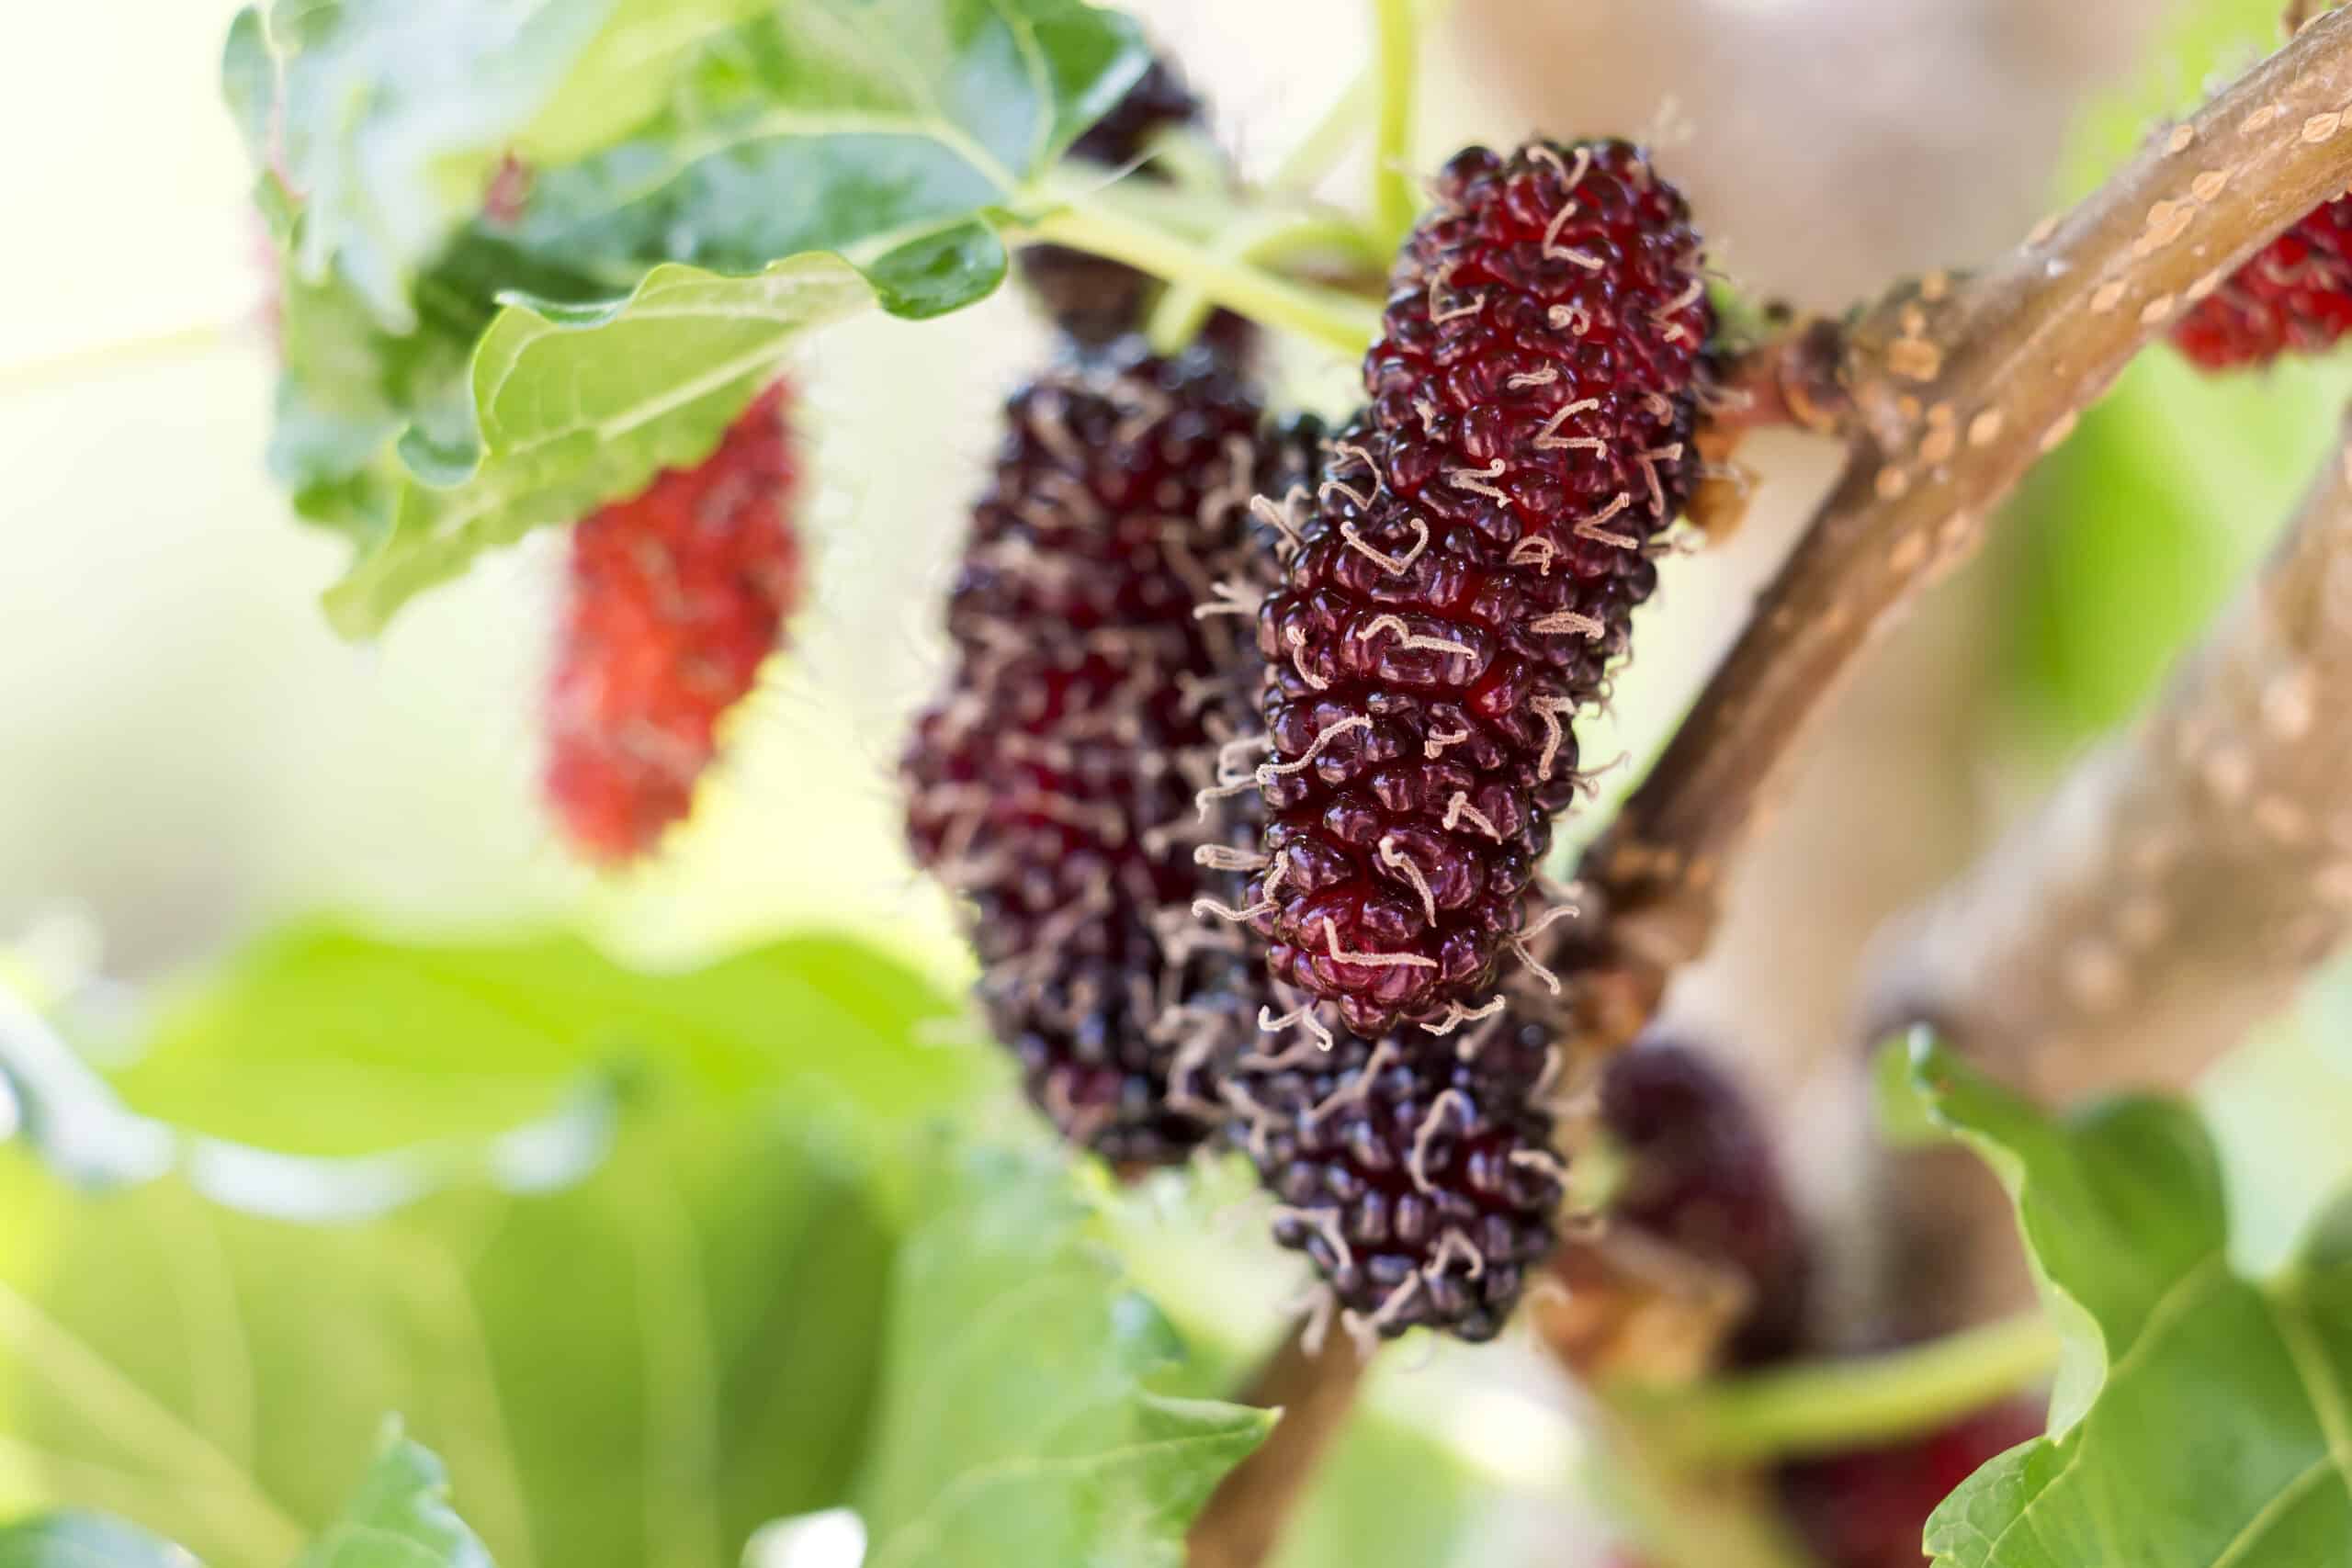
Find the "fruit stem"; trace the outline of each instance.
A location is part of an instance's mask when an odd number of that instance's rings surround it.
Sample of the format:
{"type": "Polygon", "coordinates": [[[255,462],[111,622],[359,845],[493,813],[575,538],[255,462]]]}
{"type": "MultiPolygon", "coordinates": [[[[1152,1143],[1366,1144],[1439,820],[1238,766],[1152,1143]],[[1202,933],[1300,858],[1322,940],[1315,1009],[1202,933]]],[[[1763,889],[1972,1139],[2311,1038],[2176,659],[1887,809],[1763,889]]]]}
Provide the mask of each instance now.
{"type": "Polygon", "coordinates": [[[1313,122],[1266,178],[1271,190],[1295,193],[1313,189],[1351,152],[1374,107],[1374,76],[1369,70],[1359,73],[1313,122]]]}
{"type": "Polygon", "coordinates": [[[1281,1411],[1281,1418],[1264,1443],[1221,1480],[1188,1531],[1187,1568],[1258,1568],[1269,1559],[1332,1441],[1346,1427],[1363,1381],[1368,1360],[1348,1334],[1330,1334],[1311,1350],[1305,1337],[1295,1332],[1286,1338],[1239,1396],[1243,1403],[1281,1411]]]}
{"type": "Polygon", "coordinates": [[[1374,208],[1385,250],[1401,243],[1412,226],[1420,206],[1413,183],[1412,154],[1419,29],[1414,0],[1373,0],[1378,82],[1373,177],[1374,208]]]}
{"type": "Polygon", "coordinates": [[[1775,1458],[1861,1448],[1929,1430],[2041,1382],[2053,1371],[2060,1349],[2059,1336],[2038,1310],[1896,1351],[1858,1358],[1801,1364],[1668,1392],[1631,1389],[1612,1393],[1614,1402],[1657,1436],[1681,1463],[1724,1467],[1775,1458]]]}
{"type": "Polygon", "coordinates": [[[1171,284],[1194,287],[1204,299],[1267,326],[1303,333],[1345,355],[1360,355],[1379,328],[1378,311],[1368,303],[1335,290],[1297,283],[1220,254],[1139,219],[1089,201],[1040,216],[1028,224],[1028,233],[1038,241],[1063,245],[1117,260],[1171,284]]]}
{"type": "MultiPolygon", "coordinates": [[[[1265,266],[1310,254],[1335,254],[1376,271],[1372,244],[1353,220],[1330,215],[1267,213],[1235,229],[1227,239],[1211,247],[1210,254],[1231,262],[1265,266]]],[[[1163,292],[1147,322],[1146,333],[1158,353],[1177,353],[1198,334],[1215,305],[1196,283],[1173,285],[1163,292]]]]}

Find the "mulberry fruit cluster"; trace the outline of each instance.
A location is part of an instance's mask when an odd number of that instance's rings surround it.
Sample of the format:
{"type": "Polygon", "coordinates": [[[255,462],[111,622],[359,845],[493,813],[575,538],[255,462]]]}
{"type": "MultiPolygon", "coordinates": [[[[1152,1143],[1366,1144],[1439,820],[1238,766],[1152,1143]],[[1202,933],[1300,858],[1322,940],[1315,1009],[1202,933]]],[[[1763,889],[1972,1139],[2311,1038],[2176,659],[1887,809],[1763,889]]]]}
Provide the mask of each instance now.
{"type": "Polygon", "coordinates": [[[1394,271],[1383,333],[1366,357],[1367,411],[1335,442],[1283,585],[1261,607],[1258,649],[1272,669],[1264,696],[1268,862],[1248,896],[1275,979],[1334,1005],[1349,1029],[1374,1037],[1407,1022],[1476,1017],[1526,918],[1530,886],[1577,781],[1571,717],[1600,696],[1607,664],[1625,648],[1629,614],[1656,582],[1648,546],[1675,518],[1701,472],[1694,434],[1713,321],[1685,201],[1631,144],[1532,142],[1505,158],[1477,147],[1454,157],[1394,271]]]}
{"type": "Polygon", "coordinates": [[[1994,1457],[2044,1433],[2044,1412],[2030,1403],[2014,1400],[1984,1408],[1915,1440],[1795,1461],[1783,1467],[1776,1478],[1782,1504],[1802,1539],[1825,1568],[1928,1568],[1922,1540],[1928,1518],[1951,1492],[1994,1457]]]}
{"type": "Polygon", "coordinates": [[[2286,353],[2314,353],[2327,349],[2352,330],[2352,195],[2321,205],[2256,254],[2181,318],[2170,334],[2177,347],[2195,364],[2210,372],[2265,364],[2286,353]]]}
{"type": "Polygon", "coordinates": [[[979,995],[995,1032],[1019,1056],[1029,1094],[1069,1137],[1123,1165],[1179,1160],[1214,1131],[1221,1111],[1204,1057],[1232,1033],[1204,1019],[1198,999],[1225,988],[1219,970],[1239,949],[1235,932],[1204,930],[1190,910],[1202,890],[1188,768],[1215,742],[1208,715],[1220,682],[1245,653],[1237,621],[1193,613],[1245,541],[1249,502],[1261,489],[1282,489],[1284,443],[1266,431],[1258,397],[1213,355],[1155,358],[1130,342],[1044,375],[1012,398],[993,479],[979,500],[947,619],[957,659],[947,696],[920,717],[905,763],[915,857],[973,902],[971,931],[984,970],[979,995]]]}
{"type": "Polygon", "coordinates": [[[1735,1366],[1753,1366],[1779,1359],[1796,1348],[1811,1272],[1809,1247],[1763,1124],[1736,1088],[1698,1052],[1673,1041],[1651,1039],[1612,1060],[1600,1086],[1600,1122],[1623,1157],[1623,1172],[1610,1208],[1610,1220],[1662,1239],[1685,1255],[1724,1267],[1747,1281],[1748,1309],[1726,1349],[1726,1359],[1735,1366]]]}
{"type": "Polygon", "coordinates": [[[800,591],[800,551],[791,521],[797,471],[786,424],[788,389],[780,381],[762,392],[699,465],[662,472],[640,493],[605,505],[572,529],[567,592],[549,692],[544,793],[555,820],[577,853],[615,864],[641,855],[690,810],[695,786],[715,754],[718,722],[750,690],[800,591]]]}

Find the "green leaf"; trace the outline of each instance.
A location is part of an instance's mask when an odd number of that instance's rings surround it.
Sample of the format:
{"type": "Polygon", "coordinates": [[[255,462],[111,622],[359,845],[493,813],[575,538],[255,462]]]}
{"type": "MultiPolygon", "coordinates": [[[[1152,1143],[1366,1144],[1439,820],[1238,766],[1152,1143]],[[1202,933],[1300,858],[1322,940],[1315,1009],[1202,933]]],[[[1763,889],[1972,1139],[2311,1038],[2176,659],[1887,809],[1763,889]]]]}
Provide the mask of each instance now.
{"type": "MultiPolygon", "coordinates": [[[[878,254],[907,236],[969,223],[974,214],[1011,201],[1139,75],[1145,60],[1133,28],[1113,15],[1062,0],[798,0],[716,39],[682,76],[664,110],[620,146],[539,178],[514,235],[525,246],[584,267],[639,268],[665,258],[740,273],[801,252],[878,254]]],[[[964,284],[969,299],[994,282],[977,273],[964,284]]]]}
{"type": "Polygon", "coordinates": [[[492,1568],[485,1547],[449,1506],[447,1471],[436,1455],[404,1438],[397,1417],[387,1424],[375,1458],[341,1515],[299,1560],[295,1568],[492,1568]]]}
{"type": "Polygon", "coordinates": [[[197,1560],[179,1549],[119,1519],[97,1514],[68,1510],[43,1515],[0,1528],[0,1568],[196,1568],[197,1560]]]}
{"type": "Polygon", "coordinates": [[[208,1136],[132,1111],[55,1030],[0,982],[0,1068],[23,1146],[62,1179],[95,1190],[133,1189],[175,1174],[208,1200],[247,1213],[315,1223],[364,1220],[453,1187],[478,1185],[510,1192],[530,1192],[567,1185],[601,1164],[610,1150],[623,1083],[619,1075],[605,1075],[547,1115],[475,1138],[447,1138],[340,1157],[311,1156],[208,1136]]]}
{"type": "Polygon", "coordinates": [[[456,1506],[502,1564],[618,1568],[730,1562],[758,1522],[844,1501],[875,1398],[896,1242],[906,1220],[910,1131],[967,1103],[989,1063],[918,1038],[957,1008],[894,962],[845,941],[783,942],[689,973],[639,975],[569,939],[406,945],[319,923],[266,942],[167,1014],[121,1087],[139,1109],[220,1136],[325,1155],[499,1127],[544,1106],[585,1066],[628,1058],[642,1082],[605,1165],[576,1186],[535,1195],[462,1188],[362,1224],[320,1228],[221,1211],[174,1179],[96,1201],[65,1190],[19,1153],[0,1154],[0,1437],[57,1502],[108,1509],[222,1564],[285,1562],[336,1515],[388,1410],[450,1462],[456,1506]]]}
{"type": "Polygon", "coordinates": [[[269,42],[266,25],[259,10],[247,7],[234,17],[224,47],[221,72],[222,96],[236,123],[249,160],[258,167],[266,166],[271,157],[272,130],[278,84],[278,62],[269,42]]]}
{"type": "Polygon", "coordinates": [[[2204,1128],[2183,1105],[2155,1099],[2123,1100],[2058,1122],[1981,1077],[1952,1053],[1922,1040],[1915,1050],[1915,1075],[1936,1116],[1984,1154],[2011,1189],[2032,1261],[2066,1344],[2048,1437],[2002,1455],[1964,1483],[1929,1519],[1926,1544],[1939,1563],[1966,1568],[2073,1568],[2094,1562],[2172,1568],[2309,1568],[2352,1540],[2352,1279],[2325,1226],[2301,1270],[2258,1284],[2231,1271],[2221,1165],[2204,1128]]]}
{"type": "Polygon", "coordinates": [[[865,1568],[945,1568],[1021,1562],[1126,1565],[1181,1564],[1183,1530],[1219,1478],[1265,1437],[1272,1413],[1221,1402],[1168,1397],[1148,1385],[1182,1355],[1175,1335],[1150,1303],[1119,1289],[1119,1271],[1097,1241],[1087,1209],[1066,1190],[1056,1160],[984,1150],[944,1156],[933,1171],[923,1217],[906,1243],[895,1275],[884,1385],[871,1458],[857,1491],[870,1541],[865,1568]]]}
{"type": "Polygon", "coordinates": [[[282,385],[271,462],[302,515],[347,534],[358,558],[327,602],[338,630],[371,636],[410,595],[462,571],[476,554],[641,488],[663,467],[699,461],[805,333],[869,306],[917,320],[961,308],[994,289],[1007,270],[1005,247],[990,224],[1142,71],[1148,55],[1131,22],[1081,0],[701,0],[673,9],[644,0],[519,0],[487,17],[475,0],[282,2],[266,29],[249,13],[237,21],[224,58],[224,89],[250,140],[285,124],[289,183],[302,205],[288,231],[282,385]],[[512,221],[480,212],[492,161],[511,148],[532,162],[529,199],[512,221]]]}
{"type": "MultiPolygon", "coordinates": [[[[412,290],[419,275],[478,208],[498,160],[556,92],[610,17],[616,0],[512,0],[492,6],[476,0],[276,0],[266,13],[266,33],[280,58],[274,99],[278,158],[288,183],[302,195],[306,221],[294,258],[299,276],[315,285],[339,274],[385,330],[406,334],[419,324],[412,290]]],[[[246,11],[234,23],[224,69],[224,92],[244,123],[253,123],[254,11],[246,11]]]]}
{"type": "Polygon", "coordinates": [[[725,278],[684,265],[658,266],[625,303],[568,308],[543,300],[502,310],[474,349],[470,396],[481,447],[469,478],[447,489],[429,486],[414,476],[420,444],[403,444],[409,476],[384,479],[392,501],[388,528],[326,597],[330,618],[347,637],[371,636],[413,593],[458,575],[483,549],[513,543],[534,527],[574,522],[605,500],[642,489],[662,468],[697,463],[776,370],[798,335],[864,309],[876,296],[865,279],[837,257],[807,255],[748,278],[725,278]]]}

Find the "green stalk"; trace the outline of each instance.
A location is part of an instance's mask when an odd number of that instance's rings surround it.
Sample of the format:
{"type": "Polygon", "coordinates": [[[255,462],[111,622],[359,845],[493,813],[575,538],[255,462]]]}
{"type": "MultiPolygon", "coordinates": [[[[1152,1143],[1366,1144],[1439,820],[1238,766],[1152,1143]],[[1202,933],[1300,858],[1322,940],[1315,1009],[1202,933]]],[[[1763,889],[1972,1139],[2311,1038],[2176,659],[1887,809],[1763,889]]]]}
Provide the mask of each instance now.
{"type": "MultiPolygon", "coordinates": [[[[1357,224],[1348,219],[1328,215],[1268,214],[1236,230],[1228,239],[1211,248],[1210,254],[1227,262],[1267,267],[1308,254],[1340,254],[1374,267],[1372,248],[1357,224]]],[[[1215,305],[1195,283],[1171,285],[1162,292],[1147,322],[1145,332],[1158,352],[1175,353],[1196,338],[1215,305]]]]}
{"type": "Polygon", "coordinates": [[[1324,110],[1273,169],[1266,183],[1271,190],[1299,193],[1313,188],[1352,151],[1355,141],[1374,112],[1374,76],[1369,70],[1359,73],[1324,110]]]}
{"type": "Polygon", "coordinates": [[[1781,1457],[1860,1448],[1932,1429],[2041,1382],[2053,1370],[2059,1354],[2059,1337],[2038,1311],[1962,1332],[1919,1346],[1868,1357],[1802,1364],[1664,1393],[1634,1389],[1612,1393],[1612,1402],[1648,1430],[1683,1464],[1730,1466],[1781,1457]]]}
{"type": "Polygon", "coordinates": [[[1080,205],[1047,214],[1028,224],[1034,238],[1114,259],[1173,285],[1194,288],[1204,299],[1267,326],[1300,333],[1345,355],[1360,355],[1377,331],[1380,314],[1370,303],[1337,291],[1293,282],[1136,219],[1096,205],[1080,205]]]}
{"type": "Polygon", "coordinates": [[[1410,230],[1419,207],[1411,170],[1419,30],[1414,0],[1374,0],[1378,89],[1373,178],[1374,209],[1383,238],[1390,249],[1401,243],[1410,230]]]}

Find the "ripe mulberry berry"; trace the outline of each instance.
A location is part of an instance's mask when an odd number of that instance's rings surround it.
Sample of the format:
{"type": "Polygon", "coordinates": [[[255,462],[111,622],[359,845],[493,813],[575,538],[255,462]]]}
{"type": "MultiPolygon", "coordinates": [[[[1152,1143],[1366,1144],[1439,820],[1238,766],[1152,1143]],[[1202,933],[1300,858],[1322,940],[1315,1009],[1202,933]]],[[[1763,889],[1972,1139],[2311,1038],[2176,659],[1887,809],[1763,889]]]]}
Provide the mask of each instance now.
{"type": "Polygon", "coordinates": [[[1274,1239],[1308,1256],[1352,1328],[1391,1337],[1427,1325],[1476,1342],[1499,1333],[1530,1278],[1554,1247],[1565,1171],[1553,1148],[1554,1120],[1544,1100],[1552,1073],[1554,1027],[1538,1006],[1494,1015],[1459,1036],[1442,1039],[1412,1028],[1371,1040],[1342,1032],[1322,1044],[1309,1023],[1279,1056],[1243,1053],[1227,1065],[1224,1091],[1235,1112],[1230,1127],[1276,1201],[1274,1239]]]}
{"type": "Polygon", "coordinates": [[[1725,1354],[1732,1365],[1756,1365],[1779,1358],[1794,1348],[1803,1324],[1810,1269],[1806,1241],[1764,1127],[1737,1089],[1700,1054],[1677,1043],[1652,1039],[1612,1060],[1601,1083],[1600,1118],[1623,1161],[1623,1175],[1609,1209],[1611,1221],[1664,1240],[1686,1255],[1730,1269],[1748,1284],[1748,1306],[1725,1354]]]}
{"type": "Polygon", "coordinates": [[[947,619],[958,658],[949,695],[921,717],[907,757],[910,839],[918,860],[974,900],[971,931],[985,970],[979,993],[993,1027],[1022,1061],[1029,1094],[1068,1136],[1122,1164],[1177,1160],[1211,1133],[1221,1110],[1201,1076],[1204,1053],[1232,1035],[1183,1005],[1239,947],[1234,931],[1204,932],[1189,909],[1203,888],[1184,763],[1212,743],[1204,713],[1221,671],[1246,652],[1230,619],[1193,614],[1243,539],[1250,497],[1276,479],[1283,446],[1264,434],[1257,396],[1210,354],[1159,360],[1130,344],[1043,377],[1012,399],[994,479],[980,500],[947,619]]]}
{"type": "Polygon", "coordinates": [[[1365,361],[1368,413],[1336,441],[1283,588],[1261,606],[1258,642],[1272,671],[1263,706],[1273,756],[1259,769],[1269,806],[1268,866],[1250,898],[1276,978],[1333,1002],[1351,1029],[1373,1036],[1408,1020],[1457,1020],[1493,985],[1498,953],[1521,928],[1526,891],[1577,782],[1571,717],[1600,696],[1606,666],[1626,645],[1628,615],[1656,582],[1647,545],[1675,519],[1701,470],[1694,434],[1713,318],[1683,199],[1625,142],[1533,143],[1505,159],[1476,148],[1455,157],[1395,269],[1384,331],[1365,361]]]}
{"type": "Polygon", "coordinates": [[[1927,1519],[1948,1495],[1990,1459],[2044,1432],[2042,1411],[2025,1402],[2010,1401],[1978,1412],[1915,1441],[1803,1461],[1786,1466],[1778,1476],[1781,1498],[1796,1529],[1826,1568],[1927,1568],[1922,1540],[1927,1519]]]}
{"type": "Polygon", "coordinates": [[[2317,353],[2332,346],[2352,329],[2352,195],[2324,203],[2265,247],[2180,319],[2172,331],[2173,343],[2195,364],[2209,372],[2267,363],[2285,353],[2317,353]]]}
{"type": "MultiPolygon", "coordinates": [[[[1082,344],[1102,345],[1138,326],[1152,286],[1147,276],[1119,262],[1057,245],[1027,246],[1019,255],[1020,276],[1062,333],[1082,344]]],[[[1147,154],[1153,138],[1165,130],[1196,121],[1202,107],[1171,64],[1157,58],[1107,114],[1080,136],[1070,148],[1070,156],[1110,169],[1124,169],[1147,154]]],[[[1147,164],[1136,170],[1137,178],[1158,178],[1147,164]]]]}
{"type": "Polygon", "coordinates": [[[544,792],[556,820],[578,852],[600,863],[623,863],[642,853],[690,809],[694,788],[716,751],[716,725],[751,689],[799,592],[799,547],[790,518],[797,472],[786,427],[787,387],[780,381],[757,397],[707,458],[693,468],[664,470],[639,494],[601,507],[573,529],[568,592],[551,682],[544,792]]]}

